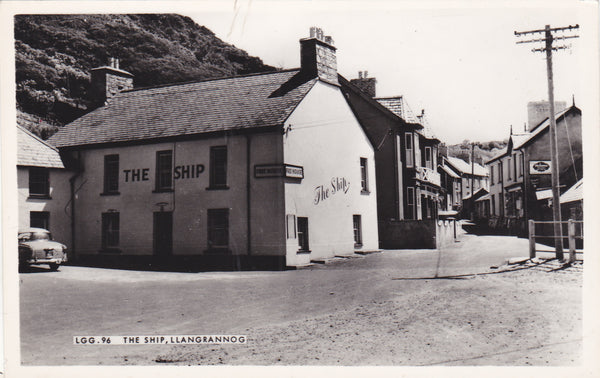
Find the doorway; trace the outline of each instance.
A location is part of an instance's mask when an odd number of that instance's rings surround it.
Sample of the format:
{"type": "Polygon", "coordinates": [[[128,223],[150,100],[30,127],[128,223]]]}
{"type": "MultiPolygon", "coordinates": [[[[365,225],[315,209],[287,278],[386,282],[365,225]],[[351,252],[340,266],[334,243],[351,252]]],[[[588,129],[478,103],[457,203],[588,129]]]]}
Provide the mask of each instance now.
{"type": "Polygon", "coordinates": [[[155,255],[172,255],[172,247],[173,237],[172,233],[173,229],[172,212],[154,212],[153,237],[153,246],[155,255]]]}

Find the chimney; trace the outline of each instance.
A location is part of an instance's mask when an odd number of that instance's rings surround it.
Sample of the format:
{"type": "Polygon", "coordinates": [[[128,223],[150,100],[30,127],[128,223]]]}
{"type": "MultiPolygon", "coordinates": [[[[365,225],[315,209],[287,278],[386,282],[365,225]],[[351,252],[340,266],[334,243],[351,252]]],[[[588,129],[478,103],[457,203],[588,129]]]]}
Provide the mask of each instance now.
{"type": "Polygon", "coordinates": [[[312,77],[317,77],[321,80],[335,85],[339,85],[337,78],[337,73],[336,50],[333,39],[329,36],[324,36],[322,29],[315,27],[310,27],[310,37],[301,39],[300,41],[301,49],[301,70],[312,77]]]}
{"type": "Polygon", "coordinates": [[[366,94],[373,98],[376,97],[376,84],[377,82],[375,78],[368,78],[368,71],[359,71],[358,75],[358,79],[351,79],[350,82],[356,86],[362,91],[366,94]]]}
{"type": "MultiPolygon", "coordinates": [[[[536,102],[528,102],[527,106],[528,114],[528,122],[529,130],[532,131],[543,121],[549,116],[550,109],[550,105],[548,101],[540,101],[536,102]]],[[[566,109],[566,102],[562,101],[555,101],[555,112],[557,113],[561,111],[566,109]]]]}
{"type": "Polygon", "coordinates": [[[91,92],[90,90],[91,99],[97,107],[105,104],[114,96],[121,91],[131,89],[133,88],[133,75],[130,73],[119,68],[119,60],[111,56],[109,66],[103,66],[91,69],[91,92]]]}

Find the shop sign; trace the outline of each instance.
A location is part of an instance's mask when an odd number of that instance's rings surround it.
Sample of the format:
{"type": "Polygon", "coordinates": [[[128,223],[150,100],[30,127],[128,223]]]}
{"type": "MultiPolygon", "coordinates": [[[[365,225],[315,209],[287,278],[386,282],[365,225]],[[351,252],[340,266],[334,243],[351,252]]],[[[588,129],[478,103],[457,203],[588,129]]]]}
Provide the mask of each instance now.
{"type": "Polygon", "coordinates": [[[531,161],[529,162],[530,170],[529,174],[551,174],[551,161],[531,161]]]}
{"type": "Polygon", "coordinates": [[[316,205],[328,199],[332,196],[340,193],[345,194],[349,191],[350,183],[346,178],[342,177],[333,177],[328,185],[320,185],[314,188],[314,199],[313,203],[316,205]]]}
{"type": "Polygon", "coordinates": [[[303,171],[303,167],[287,164],[272,164],[270,165],[255,165],[254,174],[255,172],[255,178],[282,177],[300,179],[304,178],[303,171]]]}
{"type": "MultiPolygon", "coordinates": [[[[193,164],[187,165],[175,166],[173,170],[173,177],[175,180],[193,178],[198,178],[204,172],[205,168],[203,164],[193,164]]],[[[124,169],[123,172],[125,176],[125,182],[148,181],[150,180],[150,168],[136,168],[132,169],[124,169]]]]}

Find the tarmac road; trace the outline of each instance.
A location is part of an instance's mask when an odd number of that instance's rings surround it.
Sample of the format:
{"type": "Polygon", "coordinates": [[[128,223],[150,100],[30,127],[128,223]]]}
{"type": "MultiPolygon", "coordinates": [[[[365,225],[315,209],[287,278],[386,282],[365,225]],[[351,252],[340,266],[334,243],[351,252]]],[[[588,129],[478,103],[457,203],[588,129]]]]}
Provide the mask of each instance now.
{"type": "Polygon", "coordinates": [[[302,270],[277,272],[218,272],[196,273],[150,272],[64,266],[57,273],[38,268],[20,275],[21,305],[21,360],[24,365],[210,365],[216,364],[247,365],[573,365],[581,363],[582,328],[581,269],[570,269],[553,272],[543,266],[498,274],[470,275],[493,272],[509,258],[527,255],[527,240],[512,237],[464,235],[460,242],[442,250],[387,251],[358,258],[344,259],[302,270]],[[73,336],[98,335],[190,335],[195,334],[241,334],[249,336],[244,345],[73,345],[73,336]]]}

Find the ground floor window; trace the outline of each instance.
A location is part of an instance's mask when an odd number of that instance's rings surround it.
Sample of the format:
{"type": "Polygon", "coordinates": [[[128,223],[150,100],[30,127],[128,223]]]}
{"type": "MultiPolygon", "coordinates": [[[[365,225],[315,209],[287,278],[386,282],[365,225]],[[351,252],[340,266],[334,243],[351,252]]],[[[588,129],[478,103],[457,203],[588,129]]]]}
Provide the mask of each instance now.
{"type": "Polygon", "coordinates": [[[117,212],[102,213],[102,250],[108,250],[116,248],[119,246],[120,232],[120,214],[117,212]]]}
{"type": "Polygon", "coordinates": [[[31,211],[30,214],[30,227],[42,228],[48,230],[49,230],[49,224],[50,216],[49,212],[45,211],[31,211]]]}
{"type": "Polygon", "coordinates": [[[361,247],[362,245],[362,230],[361,219],[361,215],[353,215],[353,223],[354,243],[355,247],[361,247]]]}
{"type": "Polygon", "coordinates": [[[229,209],[208,209],[208,246],[209,250],[220,249],[227,249],[229,246],[229,209]]]}
{"type": "Polygon", "coordinates": [[[300,251],[309,251],[309,244],[308,221],[308,217],[297,217],[297,224],[298,222],[297,232],[299,248],[300,251]]]}
{"type": "Polygon", "coordinates": [[[413,187],[407,187],[406,190],[407,193],[406,198],[406,205],[407,203],[406,209],[405,218],[410,220],[415,218],[415,192],[413,187]]]}

